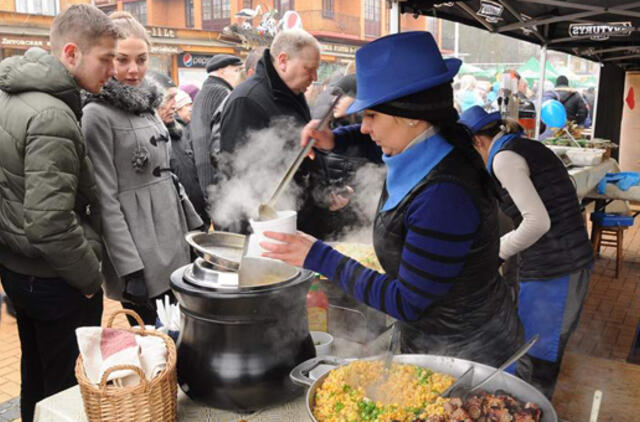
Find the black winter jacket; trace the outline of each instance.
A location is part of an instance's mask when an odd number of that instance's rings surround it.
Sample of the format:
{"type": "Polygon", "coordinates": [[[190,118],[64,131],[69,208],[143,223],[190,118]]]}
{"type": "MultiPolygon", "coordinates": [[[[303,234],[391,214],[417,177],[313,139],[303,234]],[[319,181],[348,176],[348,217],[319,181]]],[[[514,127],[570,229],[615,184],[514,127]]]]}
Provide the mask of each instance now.
{"type": "Polygon", "coordinates": [[[211,131],[214,113],[231,92],[233,88],[224,80],[216,76],[209,76],[194,100],[192,114],[192,119],[190,125],[191,139],[198,176],[199,181],[202,192],[206,195],[208,185],[215,182],[216,176],[216,169],[211,165],[210,156],[210,147],[211,131]]]}
{"type": "MultiPolygon", "coordinates": [[[[232,92],[224,106],[221,118],[220,137],[220,149],[222,153],[217,163],[228,177],[233,172],[232,167],[227,161],[233,159],[233,153],[248,141],[247,135],[250,131],[259,130],[269,127],[275,118],[284,118],[301,127],[311,119],[310,111],[303,94],[296,94],[292,92],[279,76],[271,61],[269,49],[267,49],[258,64],[254,75],[241,84],[232,92]]],[[[306,211],[314,208],[308,177],[311,160],[305,159],[293,180],[300,186],[305,193],[298,216],[298,229],[308,232],[313,228],[313,212],[306,211]]]]}
{"type": "Polygon", "coordinates": [[[171,139],[171,147],[170,166],[173,171],[184,188],[186,193],[198,214],[208,228],[209,218],[206,205],[205,196],[200,185],[194,159],[194,154],[190,134],[190,124],[176,118],[171,124],[165,124],[169,132],[171,139]]]}
{"type": "Polygon", "coordinates": [[[553,91],[549,91],[543,96],[543,100],[555,99],[561,102],[564,106],[567,116],[567,120],[573,121],[579,124],[583,124],[588,115],[587,105],[581,95],[576,91],[567,87],[558,87],[553,91]]]}
{"type": "Polygon", "coordinates": [[[303,94],[294,94],[281,79],[272,64],[269,49],[266,49],[262,58],[258,63],[254,75],[241,84],[231,93],[223,110],[221,124],[221,150],[225,152],[234,152],[237,147],[246,141],[246,135],[249,130],[259,130],[268,127],[273,118],[281,116],[291,117],[302,126],[311,119],[310,111],[303,94]]]}
{"type": "MultiPolygon", "coordinates": [[[[220,151],[231,155],[238,147],[247,142],[246,135],[251,130],[260,130],[269,126],[273,119],[285,116],[292,119],[295,124],[302,126],[312,119],[304,94],[294,94],[281,79],[272,64],[269,50],[265,50],[263,57],[258,63],[255,74],[236,88],[230,95],[223,109],[221,120],[220,151]]],[[[320,238],[324,238],[338,232],[345,226],[352,226],[358,222],[357,216],[345,209],[334,212],[330,211],[328,200],[330,193],[335,190],[339,191],[346,175],[352,176],[357,165],[334,155],[318,153],[315,160],[305,159],[295,178],[296,182],[303,187],[305,195],[298,210],[298,229],[320,238]]],[[[222,168],[228,167],[223,163],[222,168]]]]}

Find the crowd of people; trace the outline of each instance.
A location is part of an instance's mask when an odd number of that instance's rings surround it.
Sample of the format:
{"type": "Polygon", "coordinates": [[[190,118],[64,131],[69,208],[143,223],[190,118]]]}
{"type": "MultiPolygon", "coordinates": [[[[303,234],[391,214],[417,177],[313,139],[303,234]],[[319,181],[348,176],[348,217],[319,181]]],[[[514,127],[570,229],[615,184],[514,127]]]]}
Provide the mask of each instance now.
{"type": "MultiPolygon", "coordinates": [[[[51,54],[37,47],[0,62],[0,279],[15,309],[22,349],[21,420],[32,422],[35,402],[75,384],[74,367],[78,352],[74,329],[101,323],[103,293],[139,313],[146,324],[156,323],[155,298],[170,295],[169,273],[193,260],[183,236],[189,231],[219,229],[248,234],[247,216],[238,214],[236,223],[221,228],[212,217],[219,202],[210,186],[232,179],[234,154],[252,142],[251,132],[269,127],[277,118],[286,117],[301,131],[301,144],[314,137],[318,143],[295,177],[301,192],[296,235],[266,233],[277,243],[263,242],[267,256],[319,272],[358,301],[397,318],[404,352],[446,354],[498,366],[534,333],[541,336],[540,344],[512,371],[551,396],[566,343],[577,322],[588,283],[592,258],[576,194],[560,161],[540,144],[524,139],[521,126],[486,112],[488,96],[479,95],[472,79],[463,76],[459,92],[453,89],[461,61],[443,58],[431,34],[417,31],[386,36],[361,47],[354,65],[333,76],[322,92],[316,92],[321,47],[314,37],[301,29],[278,32],[269,48],[256,49],[244,60],[234,55],[218,54],[207,63],[204,86],[177,86],[167,75],[149,70],[150,40],[145,28],[125,11],[107,15],[91,5],[74,5],[56,17],[51,30],[51,54]],[[373,228],[373,244],[385,274],[368,269],[321,241],[335,237],[345,225],[368,224],[352,207],[353,177],[358,167],[370,162],[387,169],[373,228]],[[499,275],[502,262],[521,253],[519,293],[499,275]],[[334,110],[329,126],[317,130],[315,117],[322,114],[336,91],[345,94],[334,110]],[[497,203],[516,227],[500,238],[497,203]]],[[[583,100],[559,77],[553,95],[573,111],[576,121],[586,115],[579,105],[583,100]]]]}
{"type": "MultiPolygon", "coordinates": [[[[511,78],[515,79],[517,90],[514,94],[518,101],[518,118],[525,118],[535,117],[538,90],[537,81],[531,88],[526,80],[516,71],[508,69],[496,75],[495,81],[478,80],[471,74],[462,75],[454,83],[455,108],[461,113],[474,106],[479,106],[490,112],[500,110],[498,99],[502,94],[500,86],[500,79],[503,74],[507,74],[511,78]]],[[[555,84],[547,80],[543,92],[542,101],[553,99],[561,102],[567,111],[567,118],[582,127],[591,128],[595,103],[595,87],[580,89],[572,88],[569,80],[565,75],[560,75],[555,79],[555,84]]]]}

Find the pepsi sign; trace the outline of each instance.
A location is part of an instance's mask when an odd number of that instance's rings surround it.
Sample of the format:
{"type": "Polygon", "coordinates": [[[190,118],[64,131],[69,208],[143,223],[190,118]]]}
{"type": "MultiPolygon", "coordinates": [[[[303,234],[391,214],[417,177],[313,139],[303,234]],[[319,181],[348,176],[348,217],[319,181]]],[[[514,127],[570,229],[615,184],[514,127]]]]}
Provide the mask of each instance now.
{"type": "Polygon", "coordinates": [[[195,54],[187,52],[180,54],[178,59],[179,63],[179,67],[194,68],[205,68],[208,61],[214,55],[195,54]]]}

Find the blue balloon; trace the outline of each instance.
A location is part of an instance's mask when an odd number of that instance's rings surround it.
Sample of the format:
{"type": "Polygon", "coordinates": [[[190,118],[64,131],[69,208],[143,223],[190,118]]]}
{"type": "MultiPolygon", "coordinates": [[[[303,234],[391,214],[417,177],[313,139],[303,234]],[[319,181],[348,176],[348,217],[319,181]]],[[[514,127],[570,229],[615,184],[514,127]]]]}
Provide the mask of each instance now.
{"type": "Polygon", "coordinates": [[[547,100],[542,104],[541,109],[541,120],[548,126],[555,128],[563,128],[566,124],[567,118],[566,111],[562,103],[556,100],[547,100]]]}

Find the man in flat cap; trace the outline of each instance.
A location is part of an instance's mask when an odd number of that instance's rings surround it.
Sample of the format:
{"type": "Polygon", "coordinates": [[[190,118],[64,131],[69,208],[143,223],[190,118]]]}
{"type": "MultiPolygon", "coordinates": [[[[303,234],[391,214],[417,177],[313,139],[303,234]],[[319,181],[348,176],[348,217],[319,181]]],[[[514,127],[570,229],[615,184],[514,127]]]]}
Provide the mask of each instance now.
{"type": "Polygon", "coordinates": [[[215,181],[215,168],[211,165],[210,156],[210,140],[214,114],[220,105],[240,81],[241,73],[243,69],[243,61],[237,56],[225,54],[217,54],[208,61],[206,68],[209,75],[194,100],[190,126],[196,167],[201,188],[206,197],[208,185],[215,181]]]}

